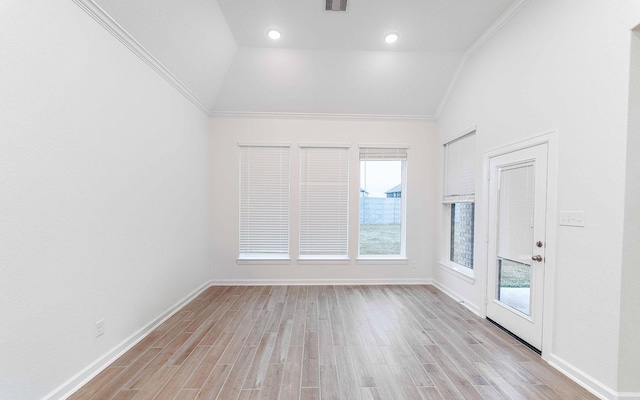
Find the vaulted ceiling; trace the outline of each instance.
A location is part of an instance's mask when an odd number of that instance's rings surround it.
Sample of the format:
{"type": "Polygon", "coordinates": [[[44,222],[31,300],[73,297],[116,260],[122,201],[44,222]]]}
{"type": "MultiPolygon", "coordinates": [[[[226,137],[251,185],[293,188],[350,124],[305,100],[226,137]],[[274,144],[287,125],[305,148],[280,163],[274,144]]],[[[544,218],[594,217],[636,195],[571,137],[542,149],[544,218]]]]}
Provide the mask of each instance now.
{"type": "Polygon", "coordinates": [[[383,115],[429,118],[436,115],[459,68],[473,48],[499,26],[501,21],[518,7],[522,0],[348,0],[346,12],[325,11],[325,0],[80,0],[100,7],[106,17],[148,53],[148,58],[165,69],[187,96],[212,115],[236,114],[241,113],[383,115]],[[391,31],[399,34],[398,42],[386,44],[383,37],[391,31]],[[278,29],[283,35],[275,42],[267,37],[268,29],[278,29]]]}

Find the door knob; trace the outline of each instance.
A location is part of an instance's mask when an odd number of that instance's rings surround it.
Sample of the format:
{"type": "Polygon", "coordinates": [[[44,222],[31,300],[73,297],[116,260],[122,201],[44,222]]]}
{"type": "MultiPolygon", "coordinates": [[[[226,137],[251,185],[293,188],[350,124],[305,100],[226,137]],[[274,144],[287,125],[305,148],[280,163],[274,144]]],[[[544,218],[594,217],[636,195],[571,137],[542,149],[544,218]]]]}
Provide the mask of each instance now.
{"type": "Polygon", "coordinates": [[[544,258],[540,255],[535,255],[531,257],[533,261],[541,262],[543,259],[544,258]]]}

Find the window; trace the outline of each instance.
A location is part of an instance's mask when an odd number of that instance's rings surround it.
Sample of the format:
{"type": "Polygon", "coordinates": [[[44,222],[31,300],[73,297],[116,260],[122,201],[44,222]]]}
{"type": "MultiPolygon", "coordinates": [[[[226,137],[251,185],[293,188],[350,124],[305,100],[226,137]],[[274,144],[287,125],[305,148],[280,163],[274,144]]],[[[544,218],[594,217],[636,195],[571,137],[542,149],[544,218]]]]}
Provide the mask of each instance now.
{"type": "Polygon", "coordinates": [[[443,202],[449,218],[448,229],[448,254],[448,261],[454,265],[458,265],[473,270],[474,219],[474,196],[475,192],[474,173],[475,130],[444,145],[445,157],[445,185],[443,202]]]}
{"type": "Polygon", "coordinates": [[[407,148],[388,148],[368,147],[360,146],[360,192],[366,194],[360,196],[359,252],[360,258],[405,258],[405,231],[406,171],[407,148]]]}
{"type": "Polygon", "coordinates": [[[289,145],[246,145],[240,144],[240,219],[239,223],[240,239],[240,247],[239,251],[241,259],[285,259],[289,257],[289,145]]]}
{"type": "Polygon", "coordinates": [[[340,147],[328,147],[308,146],[300,145],[300,251],[299,255],[301,259],[348,259],[349,191],[349,150],[348,146],[340,147]]]}

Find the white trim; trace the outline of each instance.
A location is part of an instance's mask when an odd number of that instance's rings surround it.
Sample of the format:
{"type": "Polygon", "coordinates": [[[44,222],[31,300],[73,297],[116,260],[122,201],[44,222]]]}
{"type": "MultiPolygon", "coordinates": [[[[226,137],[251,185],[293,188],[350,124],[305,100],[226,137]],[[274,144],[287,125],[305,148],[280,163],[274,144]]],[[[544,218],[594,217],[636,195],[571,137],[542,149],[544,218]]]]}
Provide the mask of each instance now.
{"type": "Polygon", "coordinates": [[[394,257],[396,258],[390,256],[386,257],[381,256],[379,257],[370,257],[364,256],[366,257],[358,257],[356,260],[357,264],[366,265],[401,265],[408,264],[409,260],[403,257],[394,257]]]}
{"type": "Polygon", "coordinates": [[[304,257],[300,257],[296,260],[298,265],[349,265],[351,261],[348,257],[342,258],[319,258],[316,256],[312,256],[308,258],[304,257]]]}
{"type": "Polygon", "coordinates": [[[106,368],[118,358],[138,343],[154,330],[188,303],[199,295],[212,285],[208,282],[186,296],[170,307],[159,316],[147,324],[117,345],[52,391],[43,397],[42,400],[57,399],[65,399],[77,391],[106,368]]]}
{"type": "Polygon", "coordinates": [[[464,298],[456,294],[438,281],[433,281],[432,285],[439,289],[445,294],[466,308],[471,312],[476,315],[480,316],[478,306],[464,298]]]}
{"type": "Polygon", "coordinates": [[[436,117],[429,115],[400,115],[378,114],[351,114],[329,113],[306,113],[284,112],[256,112],[214,111],[208,114],[215,118],[262,118],[285,119],[309,119],[332,120],[389,120],[412,121],[435,121],[436,117]]]}
{"type": "MultiPolygon", "coordinates": [[[[545,225],[546,246],[545,251],[545,267],[543,309],[542,358],[548,361],[551,356],[553,333],[553,322],[555,295],[554,291],[555,287],[554,283],[556,258],[558,198],[558,179],[559,161],[558,130],[554,129],[542,133],[536,134],[529,138],[486,151],[483,155],[482,183],[483,187],[482,209],[477,215],[482,217],[479,223],[477,232],[483,231],[483,235],[488,239],[489,227],[488,217],[489,209],[489,180],[484,178],[489,176],[489,162],[491,158],[542,144],[547,144],[547,199],[545,225]]],[[[482,294],[486,297],[488,282],[487,274],[488,240],[480,247],[482,254],[478,254],[482,258],[485,277],[482,282],[482,294]]],[[[486,306],[483,302],[480,311],[480,315],[486,318],[486,306]]]]}
{"type": "Polygon", "coordinates": [[[241,147],[291,147],[291,142],[238,142],[238,146],[241,147]]]}
{"type": "Polygon", "coordinates": [[[465,129],[453,135],[447,137],[443,140],[441,141],[441,145],[443,146],[452,142],[467,135],[477,131],[477,125],[472,125],[472,126],[465,129]]]}
{"type": "Polygon", "coordinates": [[[551,354],[548,361],[549,365],[550,365],[593,394],[601,399],[614,400],[625,398],[625,399],[634,398],[635,395],[637,399],[640,399],[640,394],[636,393],[618,393],[563,359],[554,354],[551,354]]]}
{"type": "Polygon", "coordinates": [[[440,269],[449,273],[456,277],[461,279],[471,284],[475,283],[475,276],[473,270],[469,268],[462,266],[458,266],[458,264],[452,262],[440,261],[439,263],[440,269]]]}
{"type": "Polygon", "coordinates": [[[261,258],[255,257],[257,258],[236,258],[236,265],[287,265],[291,263],[291,258],[261,258]]]}
{"type": "Polygon", "coordinates": [[[301,148],[350,148],[352,144],[348,143],[298,143],[298,147],[301,148]]]}
{"type": "Polygon", "coordinates": [[[446,90],[436,111],[435,119],[439,119],[448,103],[456,87],[461,75],[468,61],[480,48],[529,3],[529,0],[516,0],[510,7],[505,10],[491,26],[475,41],[467,48],[446,90]]]}
{"type": "Polygon", "coordinates": [[[475,203],[475,193],[474,195],[452,196],[443,197],[442,202],[444,204],[466,203],[475,203]]]}
{"type": "Polygon", "coordinates": [[[395,278],[377,279],[355,278],[353,279],[228,279],[214,280],[210,281],[210,285],[215,286],[258,286],[281,285],[315,285],[319,286],[328,285],[429,285],[433,284],[432,279],[414,278],[395,278]]]}
{"type": "Polygon", "coordinates": [[[388,144],[359,144],[358,147],[360,149],[409,149],[411,145],[407,144],[399,143],[396,144],[390,143],[388,144]]]}
{"type": "Polygon", "coordinates": [[[210,108],[177,77],[120,25],[104,10],[92,0],[73,0],[77,5],[130,50],[134,54],[144,62],[205,114],[210,117],[213,112],[210,108]]]}

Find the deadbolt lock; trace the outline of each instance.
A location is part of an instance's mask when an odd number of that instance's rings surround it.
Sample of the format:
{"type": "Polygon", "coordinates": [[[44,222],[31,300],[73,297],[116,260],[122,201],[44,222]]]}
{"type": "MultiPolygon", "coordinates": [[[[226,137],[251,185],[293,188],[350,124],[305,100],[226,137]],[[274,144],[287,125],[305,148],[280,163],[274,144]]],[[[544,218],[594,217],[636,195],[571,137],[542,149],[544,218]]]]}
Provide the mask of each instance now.
{"type": "Polygon", "coordinates": [[[536,244],[536,246],[540,248],[543,247],[543,242],[541,241],[537,241],[536,244]]]}

